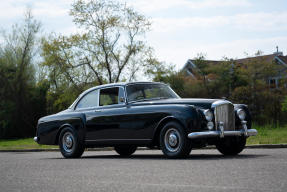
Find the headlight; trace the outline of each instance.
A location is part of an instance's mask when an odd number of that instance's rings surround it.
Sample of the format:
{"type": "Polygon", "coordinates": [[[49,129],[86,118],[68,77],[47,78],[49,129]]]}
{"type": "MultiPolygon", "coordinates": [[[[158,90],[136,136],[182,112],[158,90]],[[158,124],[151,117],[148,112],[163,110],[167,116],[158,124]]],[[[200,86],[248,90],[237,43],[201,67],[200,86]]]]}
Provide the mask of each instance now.
{"type": "Polygon", "coordinates": [[[246,116],[246,114],[244,110],[242,109],[238,109],[237,112],[237,114],[240,120],[244,120],[246,116]]]}
{"type": "Polygon", "coordinates": [[[204,114],[207,121],[212,121],[213,117],[213,115],[211,111],[207,109],[207,110],[204,111],[204,114]]]}

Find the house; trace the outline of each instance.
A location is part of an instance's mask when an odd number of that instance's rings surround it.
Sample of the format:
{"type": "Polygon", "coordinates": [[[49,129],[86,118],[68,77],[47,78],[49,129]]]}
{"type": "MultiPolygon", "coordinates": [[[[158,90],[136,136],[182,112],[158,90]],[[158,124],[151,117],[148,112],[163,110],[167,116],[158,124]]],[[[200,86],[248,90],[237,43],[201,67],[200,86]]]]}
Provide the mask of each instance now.
{"type": "MultiPolygon", "coordinates": [[[[268,78],[268,82],[271,88],[278,88],[281,79],[286,79],[287,81],[287,56],[283,56],[283,52],[279,52],[277,46],[277,51],[272,54],[268,55],[262,55],[253,57],[249,57],[240,59],[236,59],[232,61],[236,64],[240,66],[248,66],[248,63],[256,61],[257,62],[263,62],[274,63],[278,65],[280,65],[280,67],[278,67],[278,71],[275,76],[271,77],[268,78]]],[[[196,60],[189,59],[187,61],[182,69],[182,71],[186,76],[190,76],[195,79],[197,79],[200,74],[199,71],[200,71],[196,65],[196,60]]],[[[215,65],[223,61],[211,60],[204,60],[207,64],[211,65],[215,65]]]]}

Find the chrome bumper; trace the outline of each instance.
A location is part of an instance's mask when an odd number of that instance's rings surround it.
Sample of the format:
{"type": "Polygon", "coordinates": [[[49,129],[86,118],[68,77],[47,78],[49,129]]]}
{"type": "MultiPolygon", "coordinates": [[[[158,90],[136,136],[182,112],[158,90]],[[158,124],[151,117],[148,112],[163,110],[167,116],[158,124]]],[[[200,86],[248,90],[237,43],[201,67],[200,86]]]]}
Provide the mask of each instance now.
{"type": "Polygon", "coordinates": [[[252,136],[256,136],[258,132],[257,131],[256,129],[246,129],[248,130],[243,129],[242,130],[236,131],[213,131],[197,132],[189,133],[188,136],[189,139],[206,138],[214,137],[218,137],[222,138],[226,136],[247,136],[245,137],[252,136]]]}

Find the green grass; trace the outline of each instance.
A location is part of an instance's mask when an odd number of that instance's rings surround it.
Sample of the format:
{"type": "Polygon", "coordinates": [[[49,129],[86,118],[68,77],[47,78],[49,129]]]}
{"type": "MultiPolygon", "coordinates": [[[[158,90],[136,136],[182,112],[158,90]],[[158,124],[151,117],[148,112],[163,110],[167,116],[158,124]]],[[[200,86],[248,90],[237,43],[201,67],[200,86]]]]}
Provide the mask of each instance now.
{"type": "Polygon", "coordinates": [[[24,139],[20,139],[4,140],[0,140],[0,150],[12,150],[29,149],[45,149],[58,148],[57,146],[45,145],[40,145],[35,142],[34,142],[33,138],[26,138],[24,139]]]}
{"type": "Polygon", "coordinates": [[[258,134],[259,135],[250,137],[247,139],[247,143],[248,145],[257,144],[287,144],[287,125],[279,127],[275,127],[270,125],[261,126],[255,125],[251,127],[258,130],[258,134]]]}
{"type": "MultiPolygon", "coordinates": [[[[260,144],[287,144],[287,125],[285,126],[275,128],[269,125],[263,126],[253,125],[255,126],[251,127],[257,129],[259,135],[255,136],[249,137],[247,141],[247,145],[260,144]]],[[[11,150],[32,149],[45,149],[58,148],[58,146],[44,145],[40,145],[34,142],[33,138],[26,138],[24,139],[2,140],[0,140],[0,150],[11,150]]]]}

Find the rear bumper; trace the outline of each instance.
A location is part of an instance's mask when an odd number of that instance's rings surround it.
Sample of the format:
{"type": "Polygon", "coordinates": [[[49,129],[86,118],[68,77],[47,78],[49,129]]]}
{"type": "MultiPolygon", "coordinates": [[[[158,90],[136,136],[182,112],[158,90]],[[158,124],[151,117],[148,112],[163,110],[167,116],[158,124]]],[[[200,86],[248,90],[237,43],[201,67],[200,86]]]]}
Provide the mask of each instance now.
{"type": "Polygon", "coordinates": [[[256,136],[258,132],[257,131],[256,129],[246,129],[248,130],[241,129],[243,130],[233,131],[213,131],[197,132],[193,132],[188,134],[188,138],[190,139],[207,138],[214,137],[218,137],[222,138],[226,136],[247,136],[245,137],[252,136],[256,136]]]}

